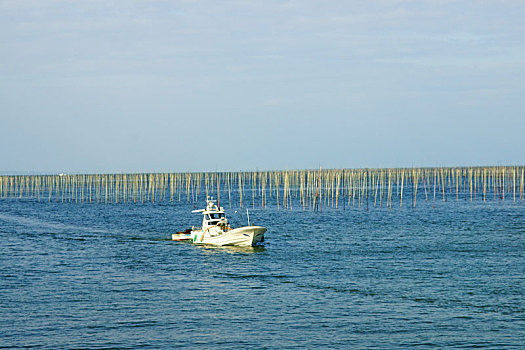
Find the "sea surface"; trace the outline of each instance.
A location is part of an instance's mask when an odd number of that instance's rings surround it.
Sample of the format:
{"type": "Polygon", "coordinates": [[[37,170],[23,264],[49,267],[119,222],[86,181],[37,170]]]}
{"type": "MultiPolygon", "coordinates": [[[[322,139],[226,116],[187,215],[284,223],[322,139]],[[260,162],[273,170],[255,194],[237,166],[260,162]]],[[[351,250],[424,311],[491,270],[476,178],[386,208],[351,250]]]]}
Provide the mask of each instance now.
{"type": "MultiPolygon", "coordinates": [[[[466,348],[525,349],[525,201],[455,201],[418,204],[417,208],[324,208],[320,211],[271,207],[250,209],[250,221],[268,228],[263,246],[252,249],[206,247],[170,241],[170,233],[200,224],[200,214],[192,214],[193,205],[184,202],[129,204],[50,203],[27,199],[0,199],[0,348],[83,349],[251,348],[278,349],[328,348],[333,349],[466,348]]],[[[227,213],[237,225],[246,220],[245,208],[243,218],[227,207],[227,213]]]]}

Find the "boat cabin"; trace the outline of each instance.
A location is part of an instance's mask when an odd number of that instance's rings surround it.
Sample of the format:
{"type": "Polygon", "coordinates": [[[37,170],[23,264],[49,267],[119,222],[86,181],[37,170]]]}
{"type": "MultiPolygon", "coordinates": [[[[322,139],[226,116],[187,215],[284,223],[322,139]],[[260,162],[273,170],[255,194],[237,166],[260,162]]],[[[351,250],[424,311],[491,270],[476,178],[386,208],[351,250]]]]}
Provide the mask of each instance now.
{"type": "Polygon", "coordinates": [[[207,221],[208,225],[215,225],[220,222],[222,218],[225,218],[225,214],[222,212],[211,212],[207,214],[204,214],[204,219],[207,221]]]}
{"type": "Polygon", "coordinates": [[[207,198],[207,205],[206,209],[195,210],[191,212],[197,213],[198,212],[203,214],[202,229],[204,230],[212,226],[217,226],[220,224],[225,226],[229,224],[225,216],[224,207],[217,207],[213,198],[207,198]]]}

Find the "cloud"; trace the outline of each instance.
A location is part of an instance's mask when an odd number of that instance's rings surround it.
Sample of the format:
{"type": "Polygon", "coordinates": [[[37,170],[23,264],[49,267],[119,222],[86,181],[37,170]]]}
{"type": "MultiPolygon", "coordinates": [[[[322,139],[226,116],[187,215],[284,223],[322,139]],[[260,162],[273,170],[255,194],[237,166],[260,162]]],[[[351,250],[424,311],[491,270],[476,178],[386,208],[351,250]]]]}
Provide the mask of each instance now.
{"type": "MultiPolygon", "coordinates": [[[[104,1],[5,0],[0,3],[0,113],[3,118],[17,114],[23,120],[50,119],[32,133],[49,135],[50,142],[61,137],[57,125],[75,115],[81,128],[91,121],[106,122],[103,135],[114,135],[118,145],[128,142],[117,127],[131,121],[140,126],[151,123],[140,143],[159,144],[159,132],[166,141],[162,146],[184,148],[183,137],[170,138],[171,131],[160,126],[180,127],[184,136],[204,119],[208,123],[220,120],[233,125],[245,125],[248,118],[263,119],[271,115],[275,124],[282,125],[280,137],[272,140],[277,151],[280,141],[299,119],[312,121],[301,126],[304,133],[344,139],[345,135],[336,125],[343,125],[364,140],[372,133],[389,136],[393,125],[399,124],[398,133],[404,132],[403,123],[423,118],[438,127],[453,122],[453,118],[470,118],[475,114],[479,119],[466,134],[475,134],[504,105],[510,119],[520,120],[524,102],[515,97],[525,95],[525,25],[522,19],[525,7],[522,1],[428,1],[374,0],[369,1],[309,0],[154,1],[122,0],[104,1]],[[317,132],[314,121],[323,121],[323,133],[317,132]],[[384,115],[397,119],[398,123],[385,124],[384,115]]],[[[1,142],[14,142],[26,135],[23,127],[14,124],[4,132],[12,137],[1,142]]],[[[429,130],[413,122],[414,133],[425,134],[429,130]]],[[[87,143],[78,144],[78,148],[98,147],[87,143]]],[[[389,146],[378,139],[377,148],[389,146]]],[[[254,130],[261,126],[255,122],[250,124],[254,130]]],[[[335,151],[332,157],[345,156],[335,151]]],[[[319,153],[333,151],[320,148],[319,153]]]]}

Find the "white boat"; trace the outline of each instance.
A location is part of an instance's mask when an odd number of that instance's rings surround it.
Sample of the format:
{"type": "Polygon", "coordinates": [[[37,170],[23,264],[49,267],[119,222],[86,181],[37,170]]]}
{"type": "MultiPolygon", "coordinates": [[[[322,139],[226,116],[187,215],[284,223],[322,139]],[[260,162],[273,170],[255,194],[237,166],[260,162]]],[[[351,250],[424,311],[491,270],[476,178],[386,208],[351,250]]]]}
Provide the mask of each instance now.
{"type": "Polygon", "coordinates": [[[223,207],[217,207],[213,199],[207,199],[207,205],[206,209],[194,210],[193,213],[202,213],[203,216],[202,227],[194,227],[190,230],[183,232],[179,232],[171,235],[173,240],[181,241],[188,240],[195,244],[206,244],[222,246],[254,246],[258,243],[264,241],[264,234],[267,228],[259,226],[245,226],[237,228],[232,228],[227,220],[223,207]]]}
{"type": "Polygon", "coordinates": [[[186,231],[180,232],[179,232],[172,234],[172,240],[179,241],[187,241],[191,240],[192,236],[191,233],[191,229],[187,229],[186,231]]]}

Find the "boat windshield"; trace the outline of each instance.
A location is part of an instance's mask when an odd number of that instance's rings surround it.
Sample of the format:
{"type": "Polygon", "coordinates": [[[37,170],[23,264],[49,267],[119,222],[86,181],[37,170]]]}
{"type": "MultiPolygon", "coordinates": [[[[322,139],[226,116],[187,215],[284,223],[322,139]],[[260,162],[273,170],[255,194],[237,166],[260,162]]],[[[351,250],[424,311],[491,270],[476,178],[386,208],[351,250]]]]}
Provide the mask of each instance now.
{"type": "Polygon", "coordinates": [[[209,220],[216,219],[220,219],[224,217],[225,217],[224,213],[211,213],[207,215],[207,219],[209,220]]]}

